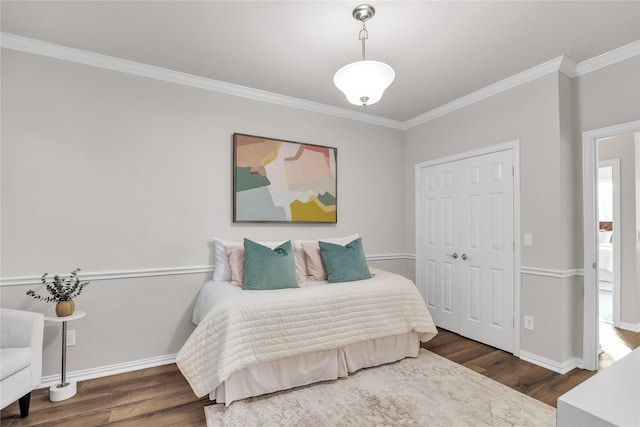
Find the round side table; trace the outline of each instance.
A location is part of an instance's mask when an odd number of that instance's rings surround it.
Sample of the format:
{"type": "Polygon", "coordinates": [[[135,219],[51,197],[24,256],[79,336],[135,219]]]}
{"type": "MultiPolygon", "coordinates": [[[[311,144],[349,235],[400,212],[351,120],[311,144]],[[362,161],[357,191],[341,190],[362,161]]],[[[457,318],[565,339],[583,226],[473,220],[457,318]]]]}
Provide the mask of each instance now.
{"type": "Polygon", "coordinates": [[[65,400],[74,396],[77,392],[77,382],[66,382],[66,360],[67,328],[67,322],[85,317],[87,312],[81,311],[75,311],[72,315],[63,317],[51,316],[45,316],[45,321],[53,323],[62,323],[62,352],[61,375],[61,383],[50,387],[50,401],[55,402],[65,400]]]}

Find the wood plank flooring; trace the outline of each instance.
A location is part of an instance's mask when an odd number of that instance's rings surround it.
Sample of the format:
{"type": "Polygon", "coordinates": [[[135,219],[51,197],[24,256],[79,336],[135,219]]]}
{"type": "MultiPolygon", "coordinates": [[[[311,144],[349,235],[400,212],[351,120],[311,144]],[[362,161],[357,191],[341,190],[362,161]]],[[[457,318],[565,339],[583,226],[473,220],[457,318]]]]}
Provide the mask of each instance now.
{"type": "Polygon", "coordinates": [[[556,407],[557,398],[595,373],[590,371],[575,369],[564,375],[559,374],[515,357],[509,353],[462,337],[451,332],[439,329],[439,333],[431,341],[424,343],[422,347],[482,374],[494,380],[552,406],[556,407]]]}
{"type": "MultiPolygon", "coordinates": [[[[118,426],[179,426],[205,426],[204,407],[213,404],[207,398],[197,399],[175,364],[162,366],[78,383],[78,394],[70,399],[58,403],[49,402],[49,389],[40,389],[32,392],[30,416],[20,420],[18,402],[14,403],[2,410],[0,423],[3,427],[44,426],[92,427],[105,425],[118,426]]],[[[521,392],[555,407],[558,397],[591,376],[593,372],[576,369],[565,375],[558,374],[519,359],[508,353],[468,339],[441,329],[436,337],[423,345],[424,348],[465,366],[521,392]]],[[[630,339],[637,339],[640,345],[639,333],[630,339]]]]}

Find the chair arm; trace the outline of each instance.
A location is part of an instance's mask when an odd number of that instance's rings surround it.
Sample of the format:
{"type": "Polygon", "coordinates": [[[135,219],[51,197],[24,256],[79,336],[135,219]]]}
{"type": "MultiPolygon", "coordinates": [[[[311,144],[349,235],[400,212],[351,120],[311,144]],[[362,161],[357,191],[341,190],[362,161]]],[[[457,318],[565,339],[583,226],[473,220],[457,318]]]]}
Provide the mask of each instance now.
{"type": "Polygon", "coordinates": [[[41,380],[42,372],[43,337],[44,327],[44,315],[40,313],[10,309],[2,308],[0,311],[0,348],[31,347],[32,360],[31,367],[35,386],[39,385],[41,380]]]}
{"type": "Polygon", "coordinates": [[[40,342],[40,351],[42,351],[42,341],[38,336],[43,334],[44,320],[44,315],[39,313],[4,308],[0,310],[0,348],[33,347],[37,347],[38,342],[40,342]]]}

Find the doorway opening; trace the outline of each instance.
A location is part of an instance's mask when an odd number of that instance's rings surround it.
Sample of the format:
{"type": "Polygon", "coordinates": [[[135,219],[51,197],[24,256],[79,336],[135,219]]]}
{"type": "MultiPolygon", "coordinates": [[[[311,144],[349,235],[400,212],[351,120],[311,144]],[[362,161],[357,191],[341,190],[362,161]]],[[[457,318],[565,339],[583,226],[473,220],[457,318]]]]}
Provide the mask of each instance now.
{"type": "MultiPolygon", "coordinates": [[[[608,157],[623,159],[627,165],[640,157],[640,121],[634,121],[604,128],[583,132],[583,169],[584,269],[583,352],[583,368],[596,371],[599,367],[601,343],[605,345],[604,339],[612,337],[625,344],[618,358],[622,357],[632,350],[624,336],[627,331],[638,336],[639,325],[626,319],[636,317],[631,316],[621,320],[620,316],[624,314],[621,305],[622,297],[628,314],[630,310],[635,313],[640,307],[630,307],[629,301],[636,301],[640,291],[637,285],[640,275],[640,270],[635,269],[640,254],[640,197],[635,197],[636,182],[640,182],[638,170],[640,163],[631,169],[631,174],[635,176],[626,187],[632,189],[631,195],[618,196],[618,201],[624,198],[626,204],[632,211],[632,221],[629,226],[625,220],[613,218],[611,222],[611,235],[609,239],[612,246],[612,316],[613,325],[600,322],[599,299],[601,273],[607,269],[600,245],[601,240],[607,241],[607,234],[601,234],[600,213],[599,198],[604,198],[607,191],[606,186],[600,192],[598,178],[600,154],[601,143],[614,137],[630,136],[631,141],[630,150],[627,154],[608,157]],[[633,250],[627,250],[625,255],[620,251],[621,235],[631,240],[633,250]],[[628,257],[632,260],[623,262],[627,266],[621,271],[621,259],[628,257]],[[620,231],[626,227],[627,231],[620,231]]],[[[616,213],[616,187],[620,192],[622,185],[616,186],[612,183],[611,190],[613,194],[612,215],[616,213]]],[[[612,182],[615,176],[615,166],[612,170],[612,182]]],[[[619,204],[618,212],[624,209],[619,204]]],[[[620,171],[620,162],[616,168],[620,171]]]]}
{"type": "MultiPolygon", "coordinates": [[[[620,274],[619,269],[620,195],[619,168],[620,160],[616,158],[603,160],[603,155],[599,154],[598,171],[597,179],[598,225],[598,281],[599,321],[612,325],[619,326],[620,321],[619,312],[619,278],[620,274]]],[[[600,153],[606,153],[607,140],[598,140],[600,153]]]]}

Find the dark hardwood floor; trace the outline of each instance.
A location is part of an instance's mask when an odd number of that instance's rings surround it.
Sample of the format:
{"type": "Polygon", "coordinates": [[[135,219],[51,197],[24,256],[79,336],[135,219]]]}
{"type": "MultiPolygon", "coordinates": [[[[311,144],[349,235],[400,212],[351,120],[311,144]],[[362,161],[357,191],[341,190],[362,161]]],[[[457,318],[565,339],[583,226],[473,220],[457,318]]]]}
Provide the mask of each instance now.
{"type": "Polygon", "coordinates": [[[205,421],[203,408],[212,403],[206,398],[200,399],[196,398],[187,382],[174,364],[96,379],[79,382],[77,395],[65,401],[53,403],[49,401],[49,388],[32,391],[30,412],[28,417],[21,419],[17,402],[2,410],[0,423],[1,427],[14,426],[68,426],[89,427],[106,425],[121,426],[205,426],[205,421]]]}
{"type": "MultiPolygon", "coordinates": [[[[30,416],[20,420],[18,402],[14,403],[1,411],[0,425],[4,427],[35,426],[74,426],[89,427],[106,425],[119,426],[205,426],[203,407],[213,404],[207,398],[197,399],[175,364],[80,382],[77,395],[65,401],[54,403],[49,401],[49,391],[45,388],[32,392],[30,416]]],[[[555,407],[558,397],[595,373],[576,369],[563,376],[519,359],[508,353],[443,330],[435,338],[421,346],[521,392],[555,407]]],[[[628,339],[640,346],[640,334],[630,334],[628,339]]]]}
{"type": "Polygon", "coordinates": [[[422,347],[484,375],[507,386],[555,407],[558,397],[582,382],[594,374],[594,372],[579,369],[575,369],[564,375],[559,374],[515,357],[512,354],[481,343],[464,338],[451,332],[439,329],[439,334],[430,341],[421,345],[422,347]]]}

